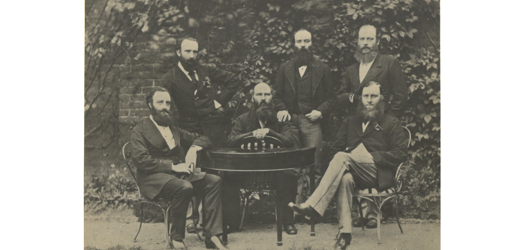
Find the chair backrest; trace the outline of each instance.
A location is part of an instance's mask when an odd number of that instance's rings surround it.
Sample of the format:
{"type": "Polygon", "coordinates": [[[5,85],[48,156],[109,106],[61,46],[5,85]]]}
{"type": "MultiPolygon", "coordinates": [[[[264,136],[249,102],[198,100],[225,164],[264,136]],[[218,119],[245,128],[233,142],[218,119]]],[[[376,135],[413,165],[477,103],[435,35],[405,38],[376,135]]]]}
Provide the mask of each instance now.
{"type": "MultiPolygon", "coordinates": [[[[402,189],[402,186],[403,184],[401,180],[401,168],[404,163],[404,162],[398,166],[395,177],[396,183],[396,190],[398,191],[402,189]]],[[[412,139],[411,133],[409,129],[407,127],[403,126],[403,128],[405,131],[407,135],[408,140],[407,147],[408,148],[410,147],[412,139]]]]}
{"type": "Polygon", "coordinates": [[[133,164],[133,163],[131,159],[131,146],[130,142],[127,142],[123,145],[122,150],[122,155],[125,162],[138,188],[139,189],[137,182],[137,179],[135,175],[134,169],[132,168],[133,164]]]}
{"type": "Polygon", "coordinates": [[[279,139],[275,137],[271,136],[265,136],[264,139],[256,139],[254,136],[251,135],[244,137],[235,142],[234,146],[235,148],[239,148],[245,151],[262,151],[266,149],[270,149],[283,148],[284,146],[283,142],[279,139]]]}

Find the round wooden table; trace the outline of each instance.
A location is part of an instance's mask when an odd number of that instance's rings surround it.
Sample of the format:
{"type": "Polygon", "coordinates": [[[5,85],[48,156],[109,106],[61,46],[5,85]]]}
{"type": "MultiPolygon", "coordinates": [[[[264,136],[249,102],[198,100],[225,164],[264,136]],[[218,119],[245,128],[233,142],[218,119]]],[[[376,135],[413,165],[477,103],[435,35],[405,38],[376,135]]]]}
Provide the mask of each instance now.
{"type": "MultiPolygon", "coordinates": [[[[200,165],[205,169],[229,172],[277,172],[277,184],[275,188],[276,194],[276,213],[277,220],[276,224],[277,230],[277,245],[282,247],[282,215],[284,204],[282,192],[283,186],[283,171],[292,170],[296,168],[302,168],[312,166],[315,161],[315,148],[309,148],[299,149],[287,148],[265,149],[257,151],[251,151],[234,148],[219,148],[205,151],[207,157],[200,165]]],[[[227,233],[223,233],[223,241],[227,242],[227,233]]],[[[224,232],[227,232],[226,224],[224,222],[224,232]]]]}

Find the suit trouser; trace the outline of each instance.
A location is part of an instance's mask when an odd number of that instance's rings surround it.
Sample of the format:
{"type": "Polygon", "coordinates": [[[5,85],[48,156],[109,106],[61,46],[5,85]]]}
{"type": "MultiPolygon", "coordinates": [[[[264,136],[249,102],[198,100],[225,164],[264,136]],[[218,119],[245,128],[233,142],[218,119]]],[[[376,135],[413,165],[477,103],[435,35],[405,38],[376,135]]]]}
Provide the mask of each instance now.
{"type": "MultiPolygon", "coordinates": [[[[322,155],[322,143],[323,139],[322,134],[321,124],[320,120],[313,122],[309,121],[304,115],[300,114],[291,114],[291,122],[297,127],[299,131],[301,147],[304,148],[309,148],[316,147],[315,158],[315,182],[318,182],[322,175],[321,165],[322,155]]],[[[297,192],[296,203],[298,204],[302,202],[302,193],[305,180],[309,183],[310,178],[298,178],[297,183],[297,192]]],[[[304,175],[308,174],[309,169],[303,169],[302,171],[304,175]]]]}
{"type": "MultiPolygon", "coordinates": [[[[363,188],[375,187],[377,183],[376,175],[377,171],[377,167],[373,164],[358,164],[352,159],[350,153],[338,152],[334,157],[330,163],[328,168],[321,180],[319,185],[315,191],[306,202],[309,205],[320,215],[324,215],[326,209],[334,196],[337,195],[337,215],[339,219],[339,228],[341,233],[351,233],[352,223],[351,212],[352,208],[353,192],[356,186],[363,188]]],[[[363,213],[369,218],[376,218],[376,206],[370,202],[363,213]]]]}
{"type": "Polygon", "coordinates": [[[185,237],[185,223],[186,211],[191,198],[194,194],[203,200],[204,234],[207,239],[222,233],[222,204],[221,199],[222,181],[220,177],[210,174],[206,174],[203,179],[198,180],[191,182],[177,178],[171,180],[165,184],[161,191],[154,199],[161,198],[172,201],[171,218],[172,228],[170,234],[172,240],[183,240],[185,237]]]}

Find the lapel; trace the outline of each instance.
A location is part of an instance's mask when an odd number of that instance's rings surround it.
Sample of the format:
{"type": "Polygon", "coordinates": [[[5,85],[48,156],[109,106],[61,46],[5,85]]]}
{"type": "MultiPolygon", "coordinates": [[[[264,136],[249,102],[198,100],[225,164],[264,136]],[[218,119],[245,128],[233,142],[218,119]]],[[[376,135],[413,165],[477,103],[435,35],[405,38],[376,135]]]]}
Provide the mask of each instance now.
{"type": "Polygon", "coordinates": [[[319,61],[314,59],[312,64],[311,65],[313,73],[312,76],[312,87],[311,89],[312,95],[313,98],[315,95],[316,90],[319,84],[323,74],[323,70],[319,62],[319,61]]]}
{"type": "Polygon", "coordinates": [[[355,92],[361,84],[360,82],[360,78],[359,73],[360,63],[357,63],[353,65],[350,68],[349,78],[350,78],[352,85],[352,91],[354,87],[355,88],[355,92]]]}
{"type": "Polygon", "coordinates": [[[145,139],[147,140],[155,147],[159,150],[163,152],[167,153],[169,152],[169,148],[166,142],[162,136],[159,130],[155,125],[150,118],[146,118],[143,122],[144,131],[145,139]]]}
{"type": "MultiPolygon", "coordinates": [[[[175,143],[175,147],[169,151],[169,154],[173,153],[175,151],[179,148],[180,144],[180,138],[179,133],[175,126],[170,126],[170,129],[172,133],[175,143]]],[[[166,145],[166,142],[165,143],[166,145]]]]}
{"type": "Polygon", "coordinates": [[[198,91],[199,92],[203,90],[204,81],[205,77],[207,77],[203,69],[199,66],[196,70],[196,74],[197,74],[199,79],[198,81],[197,88],[196,88],[198,91]]]}
{"type": "Polygon", "coordinates": [[[358,135],[362,137],[367,135],[373,131],[375,130],[375,126],[376,122],[370,121],[370,122],[366,128],[367,129],[363,132],[362,126],[363,122],[363,120],[361,119],[355,119],[352,126],[358,135]]]}
{"type": "Polygon", "coordinates": [[[295,70],[293,66],[293,60],[289,60],[291,61],[286,62],[285,72],[286,78],[287,78],[292,89],[295,94],[296,91],[294,85],[294,80],[295,78],[294,73],[295,75],[295,70]]]}
{"type": "Polygon", "coordinates": [[[370,68],[363,81],[361,84],[362,85],[370,81],[374,78],[380,73],[382,72],[382,55],[378,54],[370,68]]]}
{"type": "MultiPolygon", "coordinates": [[[[194,96],[194,87],[192,83],[188,78],[186,74],[181,70],[177,64],[176,65],[172,70],[174,79],[174,81],[175,85],[184,92],[186,93],[186,96],[194,96]]],[[[200,79],[201,81],[201,77],[200,75],[200,79]]]]}

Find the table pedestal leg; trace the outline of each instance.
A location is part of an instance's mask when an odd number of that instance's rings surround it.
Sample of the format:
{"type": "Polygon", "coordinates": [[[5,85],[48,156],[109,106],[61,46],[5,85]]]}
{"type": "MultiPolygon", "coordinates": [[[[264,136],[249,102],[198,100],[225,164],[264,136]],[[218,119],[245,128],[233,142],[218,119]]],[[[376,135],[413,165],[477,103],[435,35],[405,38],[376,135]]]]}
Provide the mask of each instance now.
{"type": "MultiPolygon", "coordinates": [[[[228,242],[228,233],[227,224],[226,215],[228,212],[226,208],[226,205],[222,196],[222,225],[223,231],[222,236],[222,240],[226,245],[228,242]]],[[[219,174],[223,180],[225,175],[223,171],[220,171],[219,174]]]]}
{"type": "Polygon", "coordinates": [[[276,193],[276,199],[275,203],[277,216],[277,243],[278,247],[283,245],[282,238],[282,224],[283,204],[283,173],[281,170],[278,174],[278,183],[276,193]]]}

